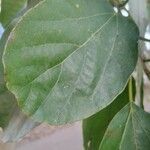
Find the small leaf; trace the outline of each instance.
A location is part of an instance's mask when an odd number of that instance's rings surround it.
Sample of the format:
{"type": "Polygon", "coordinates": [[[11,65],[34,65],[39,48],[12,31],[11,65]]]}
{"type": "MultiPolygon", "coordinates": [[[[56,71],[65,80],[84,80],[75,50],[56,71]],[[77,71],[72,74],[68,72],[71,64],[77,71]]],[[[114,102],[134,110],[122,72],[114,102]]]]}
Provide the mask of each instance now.
{"type": "MultiPolygon", "coordinates": [[[[83,128],[84,144],[85,150],[98,150],[99,148],[99,146],[102,140],[106,130],[107,129],[110,122],[118,111],[121,109],[128,103],[129,95],[128,86],[129,86],[128,84],[126,88],[114,101],[114,102],[104,109],[98,113],[83,121],[83,128]]],[[[133,80],[133,95],[135,98],[135,83],[133,80]]]]}
{"type": "Polygon", "coordinates": [[[23,111],[37,120],[41,122],[47,122],[50,124],[63,124],[76,121],[90,116],[104,108],[112,102],[116,96],[120,94],[126,85],[128,79],[135,68],[138,52],[137,50],[138,30],[131,18],[126,18],[118,14],[114,13],[113,8],[107,0],[68,0],[45,0],[34,7],[27,12],[11,33],[5,48],[4,57],[4,63],[7,85],[10,91],[14,93],[18,100],[20,106],[23,111]]]}
{"type": "Polygon", "coordinates": [[[131,103],[124,107],[114,118],[110,124],[107,130],[100,146],[99,150],[118,150],[116,149],[123,150],[149,150],[150,146],[150,114],[147,113],[143,111],[144,110],[140,108],[135,105],[136,104],[131,103]]]}
{"type": "Polygon", "coordinates": [[[23,9],[23,6],[24,8],[27,0],[2,0],[1,5],[1,9],[0,20],[4,26],[6,26],[11,22],[13,18],[15,18],[17,13],[23,9]]]}

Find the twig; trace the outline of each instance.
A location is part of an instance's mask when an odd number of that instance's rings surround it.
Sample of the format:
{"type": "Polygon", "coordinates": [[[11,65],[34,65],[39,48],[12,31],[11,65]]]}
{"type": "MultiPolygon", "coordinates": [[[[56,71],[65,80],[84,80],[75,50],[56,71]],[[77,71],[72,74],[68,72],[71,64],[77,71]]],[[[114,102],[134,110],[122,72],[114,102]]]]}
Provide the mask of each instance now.
{"type": "Polygon", "coordinates": [[[143,37],[139,37],[139,40],[147,42],[150,42],[150,39],[148,39],[143,37]]]}

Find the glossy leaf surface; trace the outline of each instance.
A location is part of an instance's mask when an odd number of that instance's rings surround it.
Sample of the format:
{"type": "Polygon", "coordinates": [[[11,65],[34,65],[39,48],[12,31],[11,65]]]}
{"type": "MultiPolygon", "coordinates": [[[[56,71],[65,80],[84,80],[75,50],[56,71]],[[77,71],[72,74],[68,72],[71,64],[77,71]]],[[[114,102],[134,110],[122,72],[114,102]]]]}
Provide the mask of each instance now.
{"type": "Polygon", "coordinates": [[[137,60],[137,50],[138,30],[131,18],[126,18],[118,14],[114,13],[113,8],[110,3],[106,0],[45,0],[27,12],[12,32],[6,45],[4,56],[4,63],[7,85],[10,91],[14,93],[18,100],[20,106],[24,112],[31,116],[36,120],[43,122],[47,122],[51,124],[62,124],[79,120],[90,116],[104,108],[111,103],[116,96],[121,93],[126,85],[128,79],[135,67],[137,60]]]}

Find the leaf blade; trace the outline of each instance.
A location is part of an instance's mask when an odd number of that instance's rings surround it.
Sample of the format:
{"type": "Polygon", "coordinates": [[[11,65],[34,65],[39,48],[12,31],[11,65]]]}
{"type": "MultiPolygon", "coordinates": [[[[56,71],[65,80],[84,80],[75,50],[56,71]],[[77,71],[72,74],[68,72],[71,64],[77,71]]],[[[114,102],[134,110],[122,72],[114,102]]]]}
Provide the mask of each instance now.
{"type": "MultiPolygon", "coordinates": [[[[98,150],[101,142],[108,126],[113,118],[116,114],[117,113],[128,103],[129,95],[129,88],[128,90],[129,82],[125,89],[114,101],[114,102],[107,107],[101,111],[94,115],[89,118],[85,119],[83,122],[83,132],[84,146],[85,150],[98,150]]],[[[133,80],[132,84],[133,98],[135,98],[135,81],[133,80]]]]}
{"type": "Polygon", "coordinates": [[[125,150],[130,149],[137,150],[135,149],[144,150],[148,150],[150,145],[149,136],[150,138],[149,125],[150,119],[150,115],[134,104],[132,103],[124,107],[114,118],[110,124],[106,132],[102,142],[100,145],[100,146],[99,150],[102,150],[106,148],[109,150],[110,149],[118,149],[125,150]],[[117,140],[113,137],[117,137],[117,140]],[[118,122],[119,120],[120,124],[118,122]]]}
{"type": "Polygon", "coordinates": [[[7,43],[4,55],[4,63],[8,88],[18,97],[19,103],[24,112],[41,122],[45,121],[51,124],[63,124],[69,122],[73,122],[87,117],[97,112],[111,103],[116,96],[121,93],[125,86],[130,75],[134,69],[137,59],[137,43],[138,31],[136,26],[130,18],[125,18],[119,15],[114,14],[113,10],[108,2],[104,0],[100,3],[98,0],[90,1],[91,0],[65,1],[54,0],[42,2],[28,12],[13,31],[10,36],[14,37],[7,43]],[[132,34],[127,38],[126,32],[130,29],[132,34]],[[124,57],[128,58],[128,63],[124,58],[124,57]],[[95,8],[91,12],[91,7],[95,8]],[[28,34],[23,34],[25,30],[28,34]],[[112,67],[108,65],[112,63],[112,67]],[[119,83],[117,79],[121,79],[119,83]],[[121,56],[118,59],[117,55],[121,56]],[[115,85],[115,89],[112,85],[115,85]]]}

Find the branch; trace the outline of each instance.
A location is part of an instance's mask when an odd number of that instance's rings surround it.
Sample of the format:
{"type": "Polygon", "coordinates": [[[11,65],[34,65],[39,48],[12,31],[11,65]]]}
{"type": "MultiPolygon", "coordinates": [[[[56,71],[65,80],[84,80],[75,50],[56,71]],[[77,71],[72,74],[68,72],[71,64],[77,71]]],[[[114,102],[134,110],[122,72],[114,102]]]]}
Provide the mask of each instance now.
{"type": "Polygon", "coordinates": [[[147,42],[150,42],[150,39],[148,39],[143,37],[139,37],[139,40],[147,42]]]}

